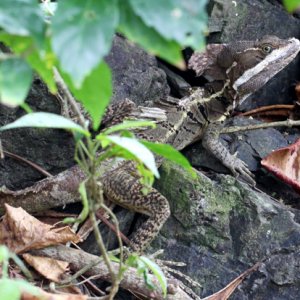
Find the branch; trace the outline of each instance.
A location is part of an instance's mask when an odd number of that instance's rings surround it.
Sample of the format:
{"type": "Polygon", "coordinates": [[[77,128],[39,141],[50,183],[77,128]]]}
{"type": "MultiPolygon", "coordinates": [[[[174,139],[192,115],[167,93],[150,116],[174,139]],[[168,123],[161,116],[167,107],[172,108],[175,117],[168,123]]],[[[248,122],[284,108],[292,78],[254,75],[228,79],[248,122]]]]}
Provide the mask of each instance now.
{"type": "Polygon", "coordinates": [[[239,132],[241,131],[254,130],[266,128],[275,127],[287,127],[300,126],[300,120],[295,121],[293,120],[287,119],[289,120],[283,121],[274,122],[258,124],[253,125],[239,126],[232,126],[224,128],[221,131],[222,134],[229,133],[239,132]]]}
{"type": "MultiPolygon", "coordinates": [[[[99,257],[83,251],[59,245],[60,246],[50,247],[43,249],[31,251],[31,253],[35,255],[44,256],[69,262],[71,270],[76,273],[87,265],[91,264],[95,261],[99,261],[99,257]]],[[[149,274],[149,277],[153,283],[158,288],[155,291],[149,290],[143,278],[137,274],[136,269],[130,267],[125,272],[122,280],[119,285],[123,288],[144,296],[148,299],[162,300],[164,299],[158,281],[155,276],[149,274]]],[[[174,280],[168,280],[168,293],[167,300],[192,300],[192,298],[183,291],[179,286],[178,281],[174,280]]],[[[87,276],[91,276],[98,275],[98,278],[107,281],[111,281],[110,274],[104,262],[103,261],[89,270],[86,273],[87,276]]],[[[115,273],[118,273],[119,264],[111,261],[111,265],[115,273]]]]}

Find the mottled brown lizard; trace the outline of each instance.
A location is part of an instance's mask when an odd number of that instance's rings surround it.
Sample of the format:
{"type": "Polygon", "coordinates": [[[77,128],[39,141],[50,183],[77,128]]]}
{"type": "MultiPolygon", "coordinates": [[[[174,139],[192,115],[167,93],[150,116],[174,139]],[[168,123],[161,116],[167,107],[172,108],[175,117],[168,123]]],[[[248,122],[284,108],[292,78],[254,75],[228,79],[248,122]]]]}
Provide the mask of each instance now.
{"type": "MultiPolygon", "coordinates": [[[[195,70],[197,74],[205,76],[209,82],[203,89],[199,88],[186,98],[178,100],[172,98],[156,103],[156,107],[162,109],[166,115],[166,120],[158,123],[156,128],[137,132],[137,137],[157,142],[170,144],[179,150],[200,139],[205,148],[209,151],[237,176],[239,175],[248,181],[253,182],[250,172],[244,162],[232,155],[228,151],[219,141],[219,134],[222,127],[221,123],[232,109],[242,102],[251,94],[263,86],[269,80],[292,61],[300,50],[300,42],[296,39],[283,40],[273,36],[266,36],[256,41],[241,41],[229,44],[218,44],[208,45],[206,52],[193,54],[189,62],[189,67],[195,70]]],[[[168,200],[153,188],[146,196],[142,192],[142,186],[139,181],[139,177],[130,163],[124,162],[114,166],[105,172],[101,179],[106,196],[112,201],[126,208],[149,216],[148,220],[138,229],[131,241],[131,250],[141,253],[157,234],[162,226],[170,215],[168,200]]],[[[161,164],[161,159],[157,158],[157,164],[161,164]]]]}
{"type": "MultiPolygon", "coordinates": [[[[300,43],[297,39],[281,40],[275,37],[265,37],[257,41],[245,41],[233,43],[226,45],[209,45],[205,53],[195,53],[191,59],[189,65],[199,75],[205,76],[209,82],[204,89],[199,88],[188,97],[178,100],[171,98],[157,103],[157,108],[133,108],[131,104],[125,102],[117,105],[111,114],[106,115],[103,121],[107,124],[116,122],[116,116],[123,117],[129,115],[133,112],[144,118],[149,112],[151,116],[163,112],[164,120],[158,123],[157,128],[139,132],[137,136],[153,141],[169,143],[179,150],[200,139],[206,148],[236,175],[239,175],[252,182],[249,171],[243,162],[230,154],[224,146],[218,140],[221,125],[220,121],[224,119],[231,110],[248,96],[260,88],[269,80],[292,61],[300,50],[300,43]]],[[[153,188],[146,196],[142,192],[143,187],[139,181],[139,176],[130,163],[126,162],[111,165],[101,178],[106,196],[114,202],[129,209],[149,216],[148,220],[138,229],[131,241],[131,248],[139,253],[143,251],[156,235],[170,214],[168,200],[153,188]]],[[[70,169],[55,176],[47,178],[26,189],[14,192],[4,188],[0,189],[0,207],[3,211],[5,202],[15,206],[21,206],[32,212],[31,203],[35,201],[34,210],[50,208],[62,203],[70,203],[79,200],[78,193],[78,185],[85,177],[84,173],[77,165],[70,169]]],[[[161,159],[157,158],[157,164],[162,163],[161,159]]]]}

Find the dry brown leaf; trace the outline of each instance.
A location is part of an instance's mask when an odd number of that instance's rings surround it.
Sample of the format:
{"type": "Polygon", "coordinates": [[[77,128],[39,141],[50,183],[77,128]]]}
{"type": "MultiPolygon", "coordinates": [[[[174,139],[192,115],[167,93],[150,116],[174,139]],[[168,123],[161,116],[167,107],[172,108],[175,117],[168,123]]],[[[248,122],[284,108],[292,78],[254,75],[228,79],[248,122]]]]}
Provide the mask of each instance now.
{"type": "Polygon", "coordinates": [[[234,291],[239,284],[251,273],[254,271],[256,271],[260,264],[261,263],[256,263],[255,265],[247,270],[231,282],[224,288],[216,293],[207,297],[201,300],[227,300],[234,291]]]}
{"type": "Polygon", "coordinates": [[[68,226],[61,228],[55,228],[52,226],[41,222],[29,214],[21,208],[15,208],[5,204],[6,213],[0,225],[0,244],[4,244],[16,253],[20,253],[31,250],[43,248],[52,245],[63,244],[70,241],[77,243],[81,240],[68,226]]]}
{"type": "Polygon", "coordinates": [[[22,292],[21,300],[41,300],[39,299],[48,300],[87,300],[88,298],[88,297],[84,295],[66,294],[57,294],[47,293],[41,290],[41,294],[39,296],[35,296],[25,292],[23,294],[22,292]]]}
{"type": "Polygon", "coordinates": [[[63,261],[45,257],[38,256],[34,256],[29,254],[23,254],[23,257],[27,263],[31,266],[38,272],[46,278],[50,280],[58,283],[59,282],[63,279],[62,276],[68,271],[68,267],[69,263],[63,261]]]}
{"type": "Polygon", "coordinates": [[[277,177],[286,183],[292,186],[300,193],[300,138],[295,143],[287,147],[276,150],[271,153],[261,161],[262,166],[272,173],[277,177]]]}

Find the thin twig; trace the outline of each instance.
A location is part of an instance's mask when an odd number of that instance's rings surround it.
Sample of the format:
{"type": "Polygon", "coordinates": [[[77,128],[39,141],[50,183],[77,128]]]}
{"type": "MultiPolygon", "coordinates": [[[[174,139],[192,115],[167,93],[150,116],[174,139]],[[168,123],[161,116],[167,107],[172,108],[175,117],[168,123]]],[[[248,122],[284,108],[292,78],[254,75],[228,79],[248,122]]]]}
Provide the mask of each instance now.
{"type": "Polygon", "coordinates": [[[239,126],[232,126],[224,128],[221,131],[222,134],[229,133],[239,132],[241,131],[254,130],[267,128],[274,127],[287,127],[300,126],[300,120],[295,121],[293,120],[287,119],[289,120],[283,121],[274,122],[258,124],[253,125],[239,126]]]}
{"type": "Polygon", "coordinates": [[[0,151],[7,156],[15,159],[27,164],[42,174],[47,177],[51,177],[52,175],[44,169],[31,161],[28,160],[18,155],[5,150],[0,151]]]}

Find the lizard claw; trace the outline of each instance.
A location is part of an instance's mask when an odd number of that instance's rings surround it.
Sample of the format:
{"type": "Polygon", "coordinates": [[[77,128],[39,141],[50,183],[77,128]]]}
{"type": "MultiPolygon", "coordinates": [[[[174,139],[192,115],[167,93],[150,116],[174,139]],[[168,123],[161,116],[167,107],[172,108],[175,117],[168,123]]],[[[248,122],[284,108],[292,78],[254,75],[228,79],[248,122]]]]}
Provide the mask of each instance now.
{"type": "Polygon", "coordinates": [[[253,186],[257,185],[254,179],[254,176],[250,170],[249,170],[247,165],[245,162],[233,155],[232,158],[231,163],[227,165],[227,168],[232,172],[235,177],[240,177],[246,181],[248,183],[253,186]]]}

